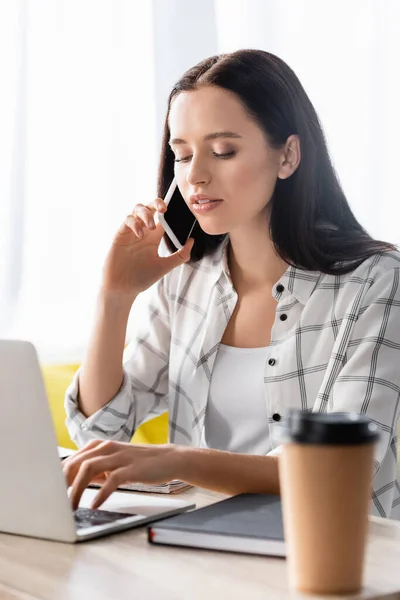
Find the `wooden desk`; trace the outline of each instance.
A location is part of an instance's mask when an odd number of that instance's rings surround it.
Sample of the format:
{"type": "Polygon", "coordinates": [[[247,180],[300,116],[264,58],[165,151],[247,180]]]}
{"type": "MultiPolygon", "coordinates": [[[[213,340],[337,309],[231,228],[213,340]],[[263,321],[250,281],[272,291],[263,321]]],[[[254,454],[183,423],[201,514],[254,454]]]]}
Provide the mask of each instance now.
{"type": "MultiPolygon", "coordinates": [[[[0,534],[0,600],[101,600],[105,599],[126,600],[277,600],[305,597],[288,591],[286,560],[201,550],[154,546],[147,543],[146,528],[142,528],[79,544],[73,545],[0,534]]],[[[351,598],[384,598],[388,600],[400,599],[400,523],[371,518],[371,531],[367,554],[365,589],[362,594],[351,598]]],[[[223,499],[223,495],[193,488],[179,496],[195,500],[198,507],[223,499]]]]}

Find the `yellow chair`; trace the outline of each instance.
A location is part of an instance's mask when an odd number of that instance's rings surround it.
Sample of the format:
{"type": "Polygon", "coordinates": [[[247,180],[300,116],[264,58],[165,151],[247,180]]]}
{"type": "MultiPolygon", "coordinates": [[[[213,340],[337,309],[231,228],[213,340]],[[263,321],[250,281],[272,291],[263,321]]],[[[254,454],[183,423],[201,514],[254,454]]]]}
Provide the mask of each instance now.
{"type": "MultiPolygon", "coordinates": [[[[42,365],[42,372],[47,393],[51,412],[57,437],[58,445],[69,448],[76,448],[76,446],[69,436],[65,423],[64,398],[65,392],[72,380],[74,374],[80,365],[77,364],[68,364],[64,365],[42,365]]],[[[139,427],[132,438],[131,443],[141,443],[156,444],[167,443],[168,439],[168,414],[164,413],[139,427]]]]}
{"type": "MultiPolygon", "coordinates": [[[[42,372],[49,400],[50,407],[57,437],[58,444],[61,446],[74,449],[77,447],[70,438],[67,430],[65,424],[64,398],[65,392],[79,366],[78,364],[68,364],[64,365],[46,365],[42,366],[42,372]]],[[[139,443],[158,444],[167,443],[168,439],[168,412],[153,419],[142,425],[135,433],[131,441],[133,443],[139,443]]],[[[398,452],[399,459],[398,464],[400,478],[400,446],[398,452]]],[[[398,433],[400,437],[400,420],[398,433]]]]}

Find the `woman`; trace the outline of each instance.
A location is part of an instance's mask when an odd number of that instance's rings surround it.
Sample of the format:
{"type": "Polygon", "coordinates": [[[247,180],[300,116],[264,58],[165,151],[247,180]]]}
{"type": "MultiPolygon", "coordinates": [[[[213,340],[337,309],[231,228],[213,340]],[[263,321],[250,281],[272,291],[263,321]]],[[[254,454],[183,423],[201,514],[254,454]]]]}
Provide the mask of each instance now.
{"type": "Polygon", "coordinates": [[[252,492],[279,493],[279,446],[275,434],[281,418],[291,406],[316,411],[353,411],[367,414],[381,429],[381,440],[376,449],[371,511],[378,515],[398,517],[400,498],[396,475],[396,434],[400,380],[400,323],[399,254],[392,245],[371,239],[353,215],[333,169],[315,110],[294,73],[282,60],[264,51],[243,50],[206,59],[184,75],[171,92],[164,130],[157,201],[147,206],[138,203],[119,229],[106,259],[94,328],[86,359],[66,395],[67,422],[72,439],[83,448],[64,464],[75,508],[85,487],[95,478],[105,481],[93,505],[97,508],[121,482],[136,481],[155,483],[177,478],[198,486],[229,493],[252,492]],[[166,210],[163,197],[175,173],[179,191],[199,222],[183,250],[161,258],[157,251],[164,231],[154,221],[155,212],[166,210]],[[128,444],[133,432],[142,422],[169,409],[169,444],[154,446],[128,444]],[[123,357],[128,316],[137,295],[149,288],[148,318],[136,320],[133,306],[134,336],[123,357]]]}

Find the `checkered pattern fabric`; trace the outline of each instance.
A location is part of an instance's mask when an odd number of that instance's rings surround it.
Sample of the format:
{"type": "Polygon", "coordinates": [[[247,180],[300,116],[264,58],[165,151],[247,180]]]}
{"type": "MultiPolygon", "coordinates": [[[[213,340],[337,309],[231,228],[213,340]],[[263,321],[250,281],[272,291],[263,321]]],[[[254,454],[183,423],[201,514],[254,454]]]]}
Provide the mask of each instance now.
{"type": "MultiPolygon", "coordinates": [[[[400,519],[400,492],[397,480],[396,450],[400,384],[400,291],[399,284],[400,252],[387,252],[372,256],[349,274],[336,276],[289,267],[273,289],[273,295],[278,303],[264,370],[265,396],[268,418],[265,427],[270,443],[270,454],[279,454],[278,428],[280,419],[290,407],[312,411],[352,411],[365,414],[379,427],[381,435],[375,451],[371,513],[400,519]]],[[[181,265],[144,293],[148,296],[148,312],[135,321],[133,337],[124,354],[124,381],[118,394],[99,411],[86,419],[80,412],[77,403],[79,371],[66,394],[67,425],[72,438],[80,447],[92,437],[128,441],[138,425],[169,409],[169,441],[178,444],[200,446],[213,368],[221,338],[238,300],[227,269],[227,237],[217,251],[197,263],[181,265]]]]}

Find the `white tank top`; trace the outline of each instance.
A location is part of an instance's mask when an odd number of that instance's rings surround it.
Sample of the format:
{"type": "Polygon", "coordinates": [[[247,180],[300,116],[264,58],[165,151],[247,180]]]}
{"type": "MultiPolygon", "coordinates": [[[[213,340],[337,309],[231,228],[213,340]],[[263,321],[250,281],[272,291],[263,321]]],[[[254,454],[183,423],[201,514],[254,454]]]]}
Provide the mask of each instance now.
{"type": "Polygon", "coordinates": [[[264,391],[264,370],[268,348],[237,348],[220,344],[214,366],[201,443],[201,447],[218,449],[234,452],[259,455],[265,455],[270,449],[266,401],[264,391]]]}

